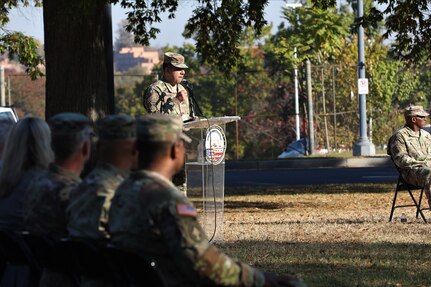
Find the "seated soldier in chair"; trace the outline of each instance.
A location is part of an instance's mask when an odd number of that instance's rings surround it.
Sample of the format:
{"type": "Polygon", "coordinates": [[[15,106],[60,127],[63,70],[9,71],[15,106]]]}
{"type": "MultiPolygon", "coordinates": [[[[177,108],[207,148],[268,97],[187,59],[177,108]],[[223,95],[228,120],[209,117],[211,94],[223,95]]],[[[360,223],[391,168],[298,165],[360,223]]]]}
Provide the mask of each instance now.
{"type": "Polygon", "coordinates": [[[405,120],[406,124],[393,135],[389,141],[388,149],[388,153],[392,158],[394,162],[397,166],[404,180],[409,184],[420,186],[424,186],[424,190],[428,200],[428,204],[431,206],[430,194],[431,174],[431,134],[422,129],[426,126],[426,117],[430,115],[424,110],[422,106],[408,106],[404,112],[405,120]]]}

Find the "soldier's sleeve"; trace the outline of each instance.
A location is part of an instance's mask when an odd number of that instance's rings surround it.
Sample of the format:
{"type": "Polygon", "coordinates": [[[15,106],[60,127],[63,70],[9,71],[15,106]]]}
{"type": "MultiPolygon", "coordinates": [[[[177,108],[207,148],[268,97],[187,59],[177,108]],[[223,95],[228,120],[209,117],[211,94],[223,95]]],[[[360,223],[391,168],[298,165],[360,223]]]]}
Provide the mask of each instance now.
{"type": "Polygon", "coordinates": [[[263,273],[245,264],[232,259],[219,251],[213,246],[208,243],[208,239],[197,220],[197,212],[190,202],[172,202],[164,210],[160,212],[159,223],[161,234],[169,248],[171,254],[179,268],[182,268],[183,273],[190,278],[210,280],[213,284],[227,286],[240,286],[253,287],[264,286],[265,281],[263,273]]]}
{"type": "Polygon", "coordinates": [[[148,113],[153,113],[160,112],[161,108],[162,96],[163,98],[162,91],[156,86],[149,86],[145,91],[144,93],[143,104],[145,108],[148,113]]]}
{"type": "Polygon", "coordinates": [[[426,164],[426,158],[421,159],[417,159],[408,154],[407,147],[407,143],[402,133],[397,133],[394,138],[394,139],[391,144],[391,151],[392,157],[396,165],[401,168],[408,168],[425,166],[426,164]]]}

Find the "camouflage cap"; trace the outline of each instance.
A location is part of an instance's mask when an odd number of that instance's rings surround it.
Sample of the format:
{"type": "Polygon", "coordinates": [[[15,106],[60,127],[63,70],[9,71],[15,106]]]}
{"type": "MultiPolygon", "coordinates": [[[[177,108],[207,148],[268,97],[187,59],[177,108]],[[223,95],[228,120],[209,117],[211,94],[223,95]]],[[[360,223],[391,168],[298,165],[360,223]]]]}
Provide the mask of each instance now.
{"type": "Polygon", "coordinates": [[[136,129],[135,120],[131,117],[127,115],[121,114],[116,115],[109,115],[104,118],[97,121],[96,125],[99,139],[104,140],[121,140],[128,139],[136,137],[136,129]]]}
{"type": "Polygon", "coordinates": [[[184,63],[185,61],[184,57],[180,54],[171,52],[166,52],[164,55],[164,63],[169,64],[170,64],[175,67],[185,69],[189,67],[184,63]]]}
{"type": "Polygon", "coordinates": [[[406,108],[405,107],[404,114],[406,116],[429,116],[429,112],[428,114],[424,109],[423,106],[410,106],[406,108]]]}
{"type": "Polygon", "coordinates": [[[79,135],[83,135],[86,133],[92,132],[91,123],[90,119],[82,114],[78,113],[61,113],[51,117],[48,121],[51,130],[52,136],[61,135],[72,135],[74,134],[79,135]]]}
{"type": "Polygon", "coordinates": [[[191,140],[188,136],[183,133],[183,123],[181,118],[179,117],[162,114],[150,114],[143,117],[137,119],[137,129],[138,139],[142,141],[159,142],[170,142],[175,143],[178,139],[182,139],[187,142],[191,142],[191,140]]]}

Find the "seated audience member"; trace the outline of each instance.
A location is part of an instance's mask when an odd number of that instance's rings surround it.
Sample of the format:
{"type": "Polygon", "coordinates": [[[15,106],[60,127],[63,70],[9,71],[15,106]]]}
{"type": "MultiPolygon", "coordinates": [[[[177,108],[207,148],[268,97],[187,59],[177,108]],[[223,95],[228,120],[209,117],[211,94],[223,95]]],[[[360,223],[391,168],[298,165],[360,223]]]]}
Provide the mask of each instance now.
{"type": "Polygon", "coordinates": [[[2,160],[4,167],[0,171],[0,229],[22,230],[24,225],[23,212],[23,206],[24,196],[28,189],[42,172],[47,169],[49,164],[53,161],[54,157],[50,146],[51,136],[49,127],[46,122],[38,118],[28,117],[17,122],[12,128],[9,133],[4,150],[2,160]]]}
{"type": "MultiPolygon", "coordinates": [[[[24,201],[24,223],[26,230],[36,234],[48,236],[57,240],[67,235],[66,209],[69,199],[70,190],[77,186],[81,181],[79,176],[84,166],[90,155],[92,129],[90,125],[90,121],[86,116],[76,113],[61,113],[50,118],[48,122],[51,130],[51,146],[55,156],[54,162],[50,165],[48,170],[33,183],[31,188],[26,194],[24,201]]],[[[40,280],[40,286],[52,287],[61,286],[65,287],[73,286],[73,282],[68,275],[45,269],[40,280]]]]}
{"type": "MultiPolygon", "coordinates": [[[[24,225],[23,212],[23,203],[25,194],[32,185],[32,182],[38,178],[53,160],[53,154],[50,145],[50,130],[46,122],[38,118],[30,117],[22,119],[13,125],[9,120],[0,122],[0,131],[2,134],[12,126],[10,130],[4,147],[2,156],[3,168],[0,169],[0,229],[16,231],[21,231],[24,225]]],[[[31,275],[30,268],[26,266],[9,264],[6,267],[0,283],[1,286],[29,286],[31,283],[31,275]]]]}
{"type": "Polygon", "coordinates": [[[24,214],[25,228],[34,233],[51,236],[55,239],[59,239],[67,235],[65,210],[68,203],[70,190],[78,185],[81,181],[79,176],[84,166],[90,155],[92,130],[89,119],[82,114],[72,113],[62,113],[52,117],[48,122],[51,129],[52,138],[51,144],[55,157],[55,161],[49,166],[49,170],[35,182],[32,187],[26,194],[24,205],[24,214]]]}
{"type": "Polygon", "coordinates": [[[136,145],[136,128],[134,119],[129,116],[123,115],[112,115],[97,121],[97,130],[98,140],[96,149],[98,161],[95,168],[76,188],[71,191],[70,201],[67,210],[69,236],[88,238],[96,240],[108,239],[108,233],[106,229],[108,220],[108,216],[111,200],[118,186],[125,178],[132,167],[136,167],[137,156],[136,145]]]}
{"type": "Polygon", "coordinates": [[[8,119],[0,119],[0,169],[2,165],[2,161],[1,159],[4,148],[8,133],[12,126],[15,123],[8,119]]]}
{"type": "Polygon", "coordinates": [[[152,114],[137,120],[138,158],[139,170],[131,173],[129,177],[119,186],[112,201],[109,220],[109,227],[112,242],[119,247],[142,254],[158,265],[168,286],[306,286],[303,282],[294,277],[288,276],[278,277],[269,273],[265,273],[240,262],[233,260],[208,243],[208,239],[197,219],[197,212],[190,201],[172,184],[171,179],[184,165],[185,147],[185,141],[190,143],[190,138],[182,133],[183,128],[181,118],[158,114],[152,114]]]}
{"type": "Polygon", "coordinates": [[[405,121],[405,125],[394,134],[389,141],[388,151],[400,171],[401,175],[406,182],[410,184],[423,186],[425,187],[424,191],[428,199],[428,203],[431,204],[430,195],[431,167],[431,134],[422,129],[426,125],[426,120],[429,115],[423,108],[422,106],[409,106],[404,110],[405,121]]]}

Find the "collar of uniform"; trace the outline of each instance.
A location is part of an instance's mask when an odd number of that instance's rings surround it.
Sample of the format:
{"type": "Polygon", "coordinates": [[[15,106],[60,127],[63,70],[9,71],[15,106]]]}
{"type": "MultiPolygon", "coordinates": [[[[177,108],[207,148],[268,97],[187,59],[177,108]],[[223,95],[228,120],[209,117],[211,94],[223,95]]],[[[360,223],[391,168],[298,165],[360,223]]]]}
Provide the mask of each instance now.
{"type": "Polygon", "coordinates": [[[131,177],[137,179],[144,177],[148,177],[157,179],[163,182],[164,182],[170,186],[176,188],[172,181],[168,179],[161,174],[160,173],[148,170],[137,170],[132,173],[131,177]]]}
{"type": "Polygon", "coordinates": [[[65,169],[54,163],[51,163],[49,167],[49,169],[50,171],[65,177],[69,178],[74,181],[76,182],[80,182],[81,181],[80,177],[66,169],[65,169]]]}
{"type": "Polygon", "coordinates": [[[101,161],[98,161],[95,168],[97,168],[108,171],[108,172],[122,176],[123,178],[127,177],[128,173],[128,171],[123,170],[109,163],[101,161]]]}
{"type": "Polygon", "coordinates": [[[420,130],[417,132],[413,131],[411,128],[406,125],[405,126],[406,130],[409,136],[412,137],[420,137],[421,133],[421,130],[420,130]]]}
{"type": "Polygon", "coordinates": [[[163,78],[161,80],[167,89],[170,93],[175,93],[177,92],[177,88],[179,88],[179,85],[178,84],[172,85],[163,78]]]}

